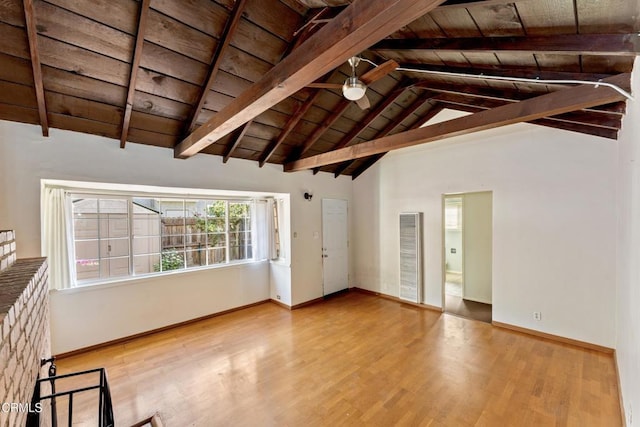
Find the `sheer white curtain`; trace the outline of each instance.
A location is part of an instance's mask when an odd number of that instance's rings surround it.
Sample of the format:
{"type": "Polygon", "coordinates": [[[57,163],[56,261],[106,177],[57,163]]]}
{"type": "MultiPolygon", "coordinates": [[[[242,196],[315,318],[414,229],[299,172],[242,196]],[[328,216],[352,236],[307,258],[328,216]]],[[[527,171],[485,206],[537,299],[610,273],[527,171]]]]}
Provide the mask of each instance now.
{"type": "Polygon", "coordinates": [[[270,210],[271,214],[270,223],[272,224],[271,243],[271,250],[270,248],[271,259],[285,258],[286,256],[284,249],[285,247],[282,241],[282,230],[284,230],[284,215],[283,200],[279,199],[272,199],[272,204],[270,210]]]}
{"type": "Polygon", "coordinates": [[[41,194],[41,224],[42,228],[41,241],[42,254],[48,258],[50,286],[51,289],[65,289],[75,286],[75,259],[72,235],[72,217],[71,206],[66,196],[65,189],[43,186],[41,194]]]}
{"type": "Polygon", "coordinates": [[[278,201],[273,199],[267,199],[267,216],[268,238],[268,258],[274,260],[279,258],[279,224],[276,228],[276,218],[279,218],[278,209],[278,201]]]}
{"type": "Polygon", "coordinates": [[[253,228],[255,237],[254,240],[255,259],[259,260],[268,259],[278,259],[277,236],[277,230],[275,226],[274,211],[274,205],[277,210],[277,201],[271,198],[266,200],[258,200],[255,204],[255,211],[253,228]]]}
{"type": "Polygon", "coordinates": [[[267,259],[267,254],[266,239],[268,238],[265,220],[266,219],[267,203],[263,200],[256,200],[254,204],[255,210],[251,217],[252,219],[252,226],[253,234],[252,238],[254,254],[254,260],[262,260],[267,259]]]}

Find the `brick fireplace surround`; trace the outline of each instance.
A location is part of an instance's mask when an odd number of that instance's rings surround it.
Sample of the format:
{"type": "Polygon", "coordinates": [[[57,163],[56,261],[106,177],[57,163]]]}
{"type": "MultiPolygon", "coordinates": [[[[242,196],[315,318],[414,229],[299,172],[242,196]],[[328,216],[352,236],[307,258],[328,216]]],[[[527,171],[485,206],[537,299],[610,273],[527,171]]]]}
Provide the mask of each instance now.
{"type": "MultiPolygon", "coordinates": [[[[48,278],[46,258],[17,259],[15,231],[0,231],[0,373],[0,427],[25,426],[28,411],[24,406],[30,404],[38,374],[47,377],[47,367],[40,368],[41,359],[50,357],[49,309],[48,304],[48,278]],[[16,404],[22,405],[20,409],[16,404]]],[[[45,408],[42,417],[44,422],[49,414],[45,408]]]]}

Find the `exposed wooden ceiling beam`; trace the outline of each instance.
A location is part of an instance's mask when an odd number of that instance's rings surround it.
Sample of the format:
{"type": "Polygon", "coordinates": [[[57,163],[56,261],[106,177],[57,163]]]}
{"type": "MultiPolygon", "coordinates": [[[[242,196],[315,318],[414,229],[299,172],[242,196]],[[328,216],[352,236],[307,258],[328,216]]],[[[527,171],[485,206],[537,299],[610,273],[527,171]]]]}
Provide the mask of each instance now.
{"type": "MultiPolygon", "coordinates": [[[[501,5],[513,2],[510,0],[448,0],[439,6],[439,8],[464,8],[472,6],[488,6],[501,5]]],[[[521,0],[519,1],[525,1],[521,0]]]]}
{"type": "Polygon", "coordinates": [[[615,140],[617,140],[619,129],[606,128],[577,123],[556,121],[550,120],[545,118],[531,121],[528,123],[530,123],[562,130],[576,132],[599,137],[615,140]]]}
{"type": "MultiPolygon", "coordinates": [[[[574,123],[613,129],[619,129],[622,124],[622,115],[614,113],[580,110],[582,111],[574,111],[547,118],[550,120],[574,123]]],[[[489,110],[506,104],[518,102],[517,101],[492,99],[480,99],[468,96],[457,94],[445,93],[434,97],[434,101],[443,102],[450,104],[466,105],[479,108],[483,110],[489,110]]]]}
{"type": "MultiPolygon", "coordinates": [[[[402,86],[402,90],[398,89],[393,92],[388,96],[373,110],[362,120],[347,134],[339,142],[333,149],[337,149],[342,148],[348,145],[365,129],[390,105],[403,93],[406,88],[402,86]]],[[[350,166],[352,162],[344,162],[337,167],[334,171],[334,175],[336,178],[350,166]]],[[[319,172],[319,168],[313,168],[314,175],[319,172]]]]}
{"type": "Polygon", "coordinates": [[[120,147],[125,148],[126,142],[128,135],[135,92],[136,80],[143,49],[144,39],[144,35],[146,30],[147,20],[149,10],[150,0],[142,0],[140,7],[139,21],[131,68],[127,96],[122,124],[120,143],[120,147]]]}
{"type": "Polygon", "coordinates": [[[294,38],[287,48],[283,56],[283,58],[287,56],[296,49],[307,39],[314,33],[319,30],[318,23],[315,21],[325,17],[325,15],[332,11],[330,7],[324,7],[312,17],[300,28],[293,34],[294,38]]]}
{"type": "MultiPolygon", "coordinates": [[[[548,117],[598,105],[625,100],[624,95],[607,86],[580,85],[576,87],[558,91],[515,103],[476,113],[470,116],[454,119],[426,127],[408,131],[288,163],[283,167],[287,172],[303,170],[353,159],[366,157],[388,151],[475,132],[548,117]]],[[[624,73],[605,80],[626,90],[630,89],[630,74],[624,73]]]]}
{"type": "Polygon", "coordinates": [[[418,129],[434,117],[444,109],[440,103],[436,103],[436,104],[413,124],[409,129],[410,130],[418,129]]]}
{"type": "Polygon", "coordinates": [[[43,136],[49,136],[49,128],[43,82],[42,73],[37,38],[36,18],[32,0],[24,0],[23,3],[26,25],[30,54],[36,99],[38,110],[39,119],[43,136]]]}
{"type": "Polygon", "coordinates": [[[433,98],[436,94],[426,91],[419,95],[417,99],[408,107],[402,110],[402,112],[391,122],[376,135],[376,138],[380,138],[386,136],[395,132],[400,125],[409,117],[413,114],[428,101],[433,98]]]}
{"type": "MultiPolygon", "coordinates": [[[[557,120],[553,120],[549,118],[544,118],[526,122],[528,123],[563,130],[575,132],[611,139],[617,139],[618,129],[612,128],[594,126],[584,123],[573,122],[557,120]]],[[[455,103],[439,102],[438,104],[445,108],[472,113],[475,113],[486,110],[476,106],[466,105],[455,103]]]]}
{"type": "Polygon", "coordinates": [[[259,166],[263,167],[276,150],[286,139],[291,132],[309,109],[315,102],[320,95],[320,91],[316,91],[315,94],[309,96],[309,98],[302,104],[299,107],[289,119],[275,142],[270,145],[265,152],[259,162],[259,166]]]}
{"type": "MultiPolygon", "coordinates": [[[[406,88],[401,81],[399,82],[389,96],[386,96],[380,104],[376,106],[376,108],[368,113],[366,117],[360,121],[352,130],[343,137],[333,149],[341,148],[351,143],[358,135],[361,132],[387,108],[391,104],[402,94],[406,88]]],[[[345,162],[337,167],[334,173],[336,178],[347,168],[350,166],[350,162],[345,162]]],[[[320,170],[320,168],[313,168],[313,174],[316,175],[320,170]]]]}
{"type": "MultiPolygon", "coordinates": [[[[321,94],[321,90],[317,90],[311,93],[308,97],[296,110],[287,122],[275,142],[272,142],[263,153],[259,161],[259,166],[263,167],[277,149],[286,139],[306,113],[315,103],[321,94]]],[[[326,81],[331,77],[331,73],[329,73],[321,80],[326,81]]]]}
{"type": "MultiPolygon", "coordinates": [[[[441,8],[452,8],[456,7],[459,8],[477,5],[497,5],[512,2],[512,0],[447,0],[438,7],[441,8]]],[[[322,1],[318,0],[296,0],[311,8],[319,8],[327,4],[335,8],[341,8],[350,3],[350,0],[326,0],[322,1]]]]}
{"type": "Polygon", "coordinates": [[[215,50],[204,86],[202,88],[195,106],[192,110],[186,126],[185,133],[191,132],[196,125],[197,119],[204,106],[207,96],[216,79],[223,57],[230,44],[230,42],[240,22],[241,17],[246,4],[246,0],[236,0],[221,36],[215,50]]]}
{"type": "Polygon", "coordinates": [[[240,128],[235,131],[232,139],[229,148],[223,157],[223,163],[227,163],[227,162],[235,150],[239,145],[242,139],[246,133],[252,122],[253,121],[249,121],[240,128]]]}
{"type": "Polygon", "coordinates": [[[469,77],[451,77],[443,76],[446,78],[459,79],[463,78],[467,79],[471,79],[475,76],[489,75],[493,76],[519,78],[547,80],[576,80],[597,81],[613,76],[610,74],[575,72],[551,71],[541,71],[534,69],[511,68],[502,66],[491,66],[457,67],[419,64],[403,63],[399,67],[425,71],[425,74],[417,71],[414,73],[424,78],[430,76],[429,72],[434,72],[431,76],[440,77],[435,73],[458,73],[470,75],[469,77]]]}
{"type": "MultiPolygon", "coordinates": [[[[262,168],[280,145],[285,141],[287,137],[308,110],[315,102],[321,93],[321,90],[315,90],[307,99],[294,113],[285,126],[276,141],[272,142],[263,152],[260,158],[259,165],[262,168]]],[[[330,7],[324,7],[312,17],[298,30],[294,34],[294,40],[288,46],[282,58],[287,56],[296,49],[307,39],[321,28],[318,24],[317,20],[322,20],[324,25],[329,20],[323,18],[327,13],[334,17],[343,10],[343,7],[332,8],[330,7]]],[[[319,84],[326,83],[334,72],[329,72],[321,79],[319,84]]],[[[309,84],[306,88],[314,88],[313,84],[309,84]]],[[[318,173],[314,169],[314,174],[318,173]]]]}
{"type": "MultiPolygon", "coordinates": [[[[498,100],[511,101],[518,101],[535,97],[535,93],[524,92],[514,89],[510,89],[502,88],[498,89],[489,87],[484,85],[478,85],[442,83],[431,81],[421,81],[414,84],[413,87],[426,89],[433,92],[445,93],[459,95],[498,100]]],[[[587,110],[599,112],[605,111],[614,114],[623,115],[625,110],[625,102],[604,105],[595,107],[587,110]]]]}
{"type": "Polygon", "coordinates": [[[231,132],[344,62],[350,57],[361,52],[384,37],[437,7],[444,0],[378,0],[374,2],[367,0],[355,0],[350,6],[308,39],[304,43],[265,74],[262,79],[255,83],[204,124],[195,130],[175,147],[175,157],[185,158],[193,155],[231,132]]]}
{"type": "MultiPolygon", "coordinates": [[[[540,119],[529,122],[529,123],[566,130],[572,131],[613,139],[617,137],[617,129],[599,127],[582,124],[575,122],[567,122],[563,123],[561,120],[555,121],[548,119],[540,119]]],[[[432,99],[437,102],[431,110],[413,125],[410,129],[415,129],[420,127],[445,108],[470,112],[473,113],[485,110],[485,108],[475,106],[451,103],[451,104],[437,97],[432,99]]],[[[352,174],[352,180],[354,180],[381,159],[387,153],[382,153],[370,157],[363,162],[352,174]]],[[[575,114],[573,113],[567,113],[561,116],[575,114]]]]}
{"type": "Polygon", "coordinates": [[[308,151],[326,132],[342,115],[351,104],[349,100],[342,98],[336,107],[335,106],[329,115],[314,131],[306,140],[303,146],[291,156],[290,160],[298,159],[308,151]]]}
{"type": "MultiPolygon", "coordinates": [[[[376,138],[380,138],[386,136],[396,130],[401,123],[405,121],[408,117],[416,111],[435,94],[423,91],[411,105],[403,109],[395,119],[387,124],[381,131],[376,134],[376,138]]],[[[334,177],[337,177],[350,167],[352,166],[355,161],[351,160],[340,164],[334,171],[334,177]]],[[[334,149],[342,148],[344,146],[336,146],[334,149]]]]}
{"type": "MultiPolygon", "coordinates": [[[[371,167],[378,161],[388,153],[385,152],[372,156],[364,161],[352,174],[352,180],[354,180],[371,167]]],[[[413,124],[410,128],[410,130],[416,129],[422,126],[441,111],[445,108],[440,103],[436,103],[428,112],[413,124]]]]}
{"type": "Polygon", "coordinates": [[[507,89],[503,88],[497,89],[485,85],[455,84],[448,84],[431,81],[423,81],[415,84],[414,87],[419,88],[423,88],[433,92],[448,94],[471,96],[485,99],[489,99],[509,101],[518,101],[530,98],[537,95],[534,93],[526,93],[513,89],[507,89]]]}
{"type": "Polygon", "coordinates": [[[342,148],[348,145],[390,106],[406,89],[404,81],[399,81],[391,91],[389,95],[385,95],[382,101],[351,129],[338,143],[333,149],[337,149],[342,148]]]}
{"type": "Polygon", "coordinates": [[[378,161],[387,153],[381,153],[376,155],[375,155],[365,159],[361,165],[356,169],[355,169],[351,175],[353,181],[357,178],[368,169],[374,165],[378,161]]]}
{"type": "MultiPolygon", "coordinates": [[[[546,119],[553,121],[579,124],[586,125],[590,127],[597,127],[613,129],[620,129],[622,121],[622,116],[614,113],[600,112],[574,111],[549,117],[546,119]]],[[[469,96],[455,94],[441,94],[432,99],[435,101],[451,104],[466,106],[476,107],[482,110],[487,110],[511,103],[518,102],[507,100],[483,99],[474,98],[469,96]]]]}
{"type": "Polygon", "coordinates": [[[490,52],[513,53],[578,54],[617,56],[636,56],[640,51],[640,37],[636,34],[569,34],[565,35],[516,37],[451,38],[407,39],[386,39],[369,48],[375,51],[389,51],[420,50],[444,52],[490,52]]]}
{"type": "MultiPolygon", "coordinates": [[[[417,82],[413,87],[426,89],[432,92],[437,92],[445,94],[459,95],[478,98],[503,101],[509,101],[513,102],[533,98],[537,94],[524,92],[514,89],[508,89],[504,88],[496,89],[486,86],[475,86],[460,84],[447,84],[430,81],[417,82]]],[[[605,112],[622,116],[624,110],[620,112],[620,106],[616,104],[609,104],[605,109],[601,106],[592,108],[588,111],[605,112]]]]}

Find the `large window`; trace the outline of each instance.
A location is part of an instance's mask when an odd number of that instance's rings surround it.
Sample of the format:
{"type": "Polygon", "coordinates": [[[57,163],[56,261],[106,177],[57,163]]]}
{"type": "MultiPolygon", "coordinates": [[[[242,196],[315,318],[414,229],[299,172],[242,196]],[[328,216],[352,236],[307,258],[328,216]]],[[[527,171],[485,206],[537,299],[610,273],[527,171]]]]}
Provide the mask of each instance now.
{"type": "Polygon", "coordinates": [[[209,199],[189,199],[173,198],[71,194],[76,274],[77,283],[91,282],[127,276],[136,276],[182,269],[231,263],[254,259],[253,236],[255,200],[209,199]]]}

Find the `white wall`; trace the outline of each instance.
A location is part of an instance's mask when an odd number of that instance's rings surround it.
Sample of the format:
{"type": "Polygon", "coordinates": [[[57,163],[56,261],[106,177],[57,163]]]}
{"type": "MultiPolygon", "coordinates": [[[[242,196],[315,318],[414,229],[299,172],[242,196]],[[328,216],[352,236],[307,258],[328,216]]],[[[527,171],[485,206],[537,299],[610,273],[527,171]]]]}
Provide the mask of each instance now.
{"type": "MultiPolygon", "coordinates": [[[[176,187],[283,193],[290,193],[291,232],[298,236],[291,240],[290,264],[280,264],[272,275],[266,270],[261,290],[247,288],[239,300],[234,289],[227,298],[217,290],[212,290],[212,297],[223,298],[226,304],[215,303],[195,314],[186,303],[179,306],[184,309],[181,313],[169,316],[163,315],[163,307],[172,305],[174,294],[159,285],[153,299],[140,299],[138,309],[145,313],[154,312],[155,322],[143,321],[125,305],[119,310],[120,322],[131,327],[120,331],[124,335],[166,325],[168,320],[185,320],[203,315],[202,311],[224,309],[251,303],[281,292],[284,304],[293,305],[322,296],[321,239],[314,239],[314,231],[321,231],[320,200],[324,197],[351,200],[352,182],[349,177],[334,178],[332,174],[321,173],[315,176],[309,171],[285,175],[280,166],[270,165],[259,168],[256,162],[232,159],[225,165],[218,156],[201,155],[185,160],[174,159],[172,150],[130,143],[123,151],[116,140],[55,129],[50,129],[50,138],[43,138],[39,127],[30,125],[0,121],[0,229],[16,229],[18,240],[18,257],[40,256],[40,179],[53,179],[176,187]],[[314,193],[313,202],[307,202],[302,196],[307,189],[314,193]]],[[[104,296],[104,292],[86,291],[68,298],[75,304],[64,304],[61,294],[52,300],[52,318],[76,319],[77,330],[69,330],[69,334],[82,333],[86,339],[73,342],[77,345],[94,345],[102,334],[93,332],[105,327],[99,316],[86,318],[90,313],[81,310],[65,312],[60,311],[81,305],[91,306],[104,296]]],[[[203,273],[206,277],[187,274],[179,276],[182,291],[198,307],[202,279],[217,284],[223,277],[217,268],[203,273]]],[[[126,300],[131,292],[126,286],[107,288],[112,301],[126,300]]],[[[54,352],[72,350],[58,346],[54,340],[54,352]]],[[[232,288],[236,283],[226,285],[232,288]]]]}
{"type": "Polygon", "coordinates": [[[269,262],[264,262],[218,268],[211,270],[197,270],[104,285],[79,287],[68,290],[50,292],[52,350],[53,354],[59,354],[170,325],[252,303],[269,299],[269,262]]]}
{"type": "MultiPolygon", "coordinates": [[[[621,388],[628,427],[632,425],[632,411],[636,411],[633,425],[637,425],[640,412],[640,163],[640,101],[627,101],[627,111],[619,138],[618,144],[618,243],[617,258],[618,262],[617,311],[617,332],[616,355],[620,376],[621,388]]],[[[633,77],[633,92],[637,98],[640,93],[640,59],[636,59],[633,77]]]]}
{"type": "MultiPolygon", "coordinates": [[[[425,304],[442,307],[442,194],[493,190],[493,320],[610,347],[615,346],[615,227],[616,143],[609,140],[525,124],[519,124],[392,152],[354,181],[354,217],[358,219],[354,226],[355,285],[398,297],[398,230],[396,224],[399,211],[424,211],[425,304]],[[533,311],[542,311],[542,321],[533,321],[533,311]]],[[[458,117],[457,113],[443,111],[442,117],[458,117]]]]}
{"type": "Polygon", "coordinates": [[[269,277],[270,281],[270,299],[277,301],[290,306],[292,301],[291,294],[292,294],[291,287],[291,270],[288,264],[277,262],[272,262],[270,265],[269,277]]]}

